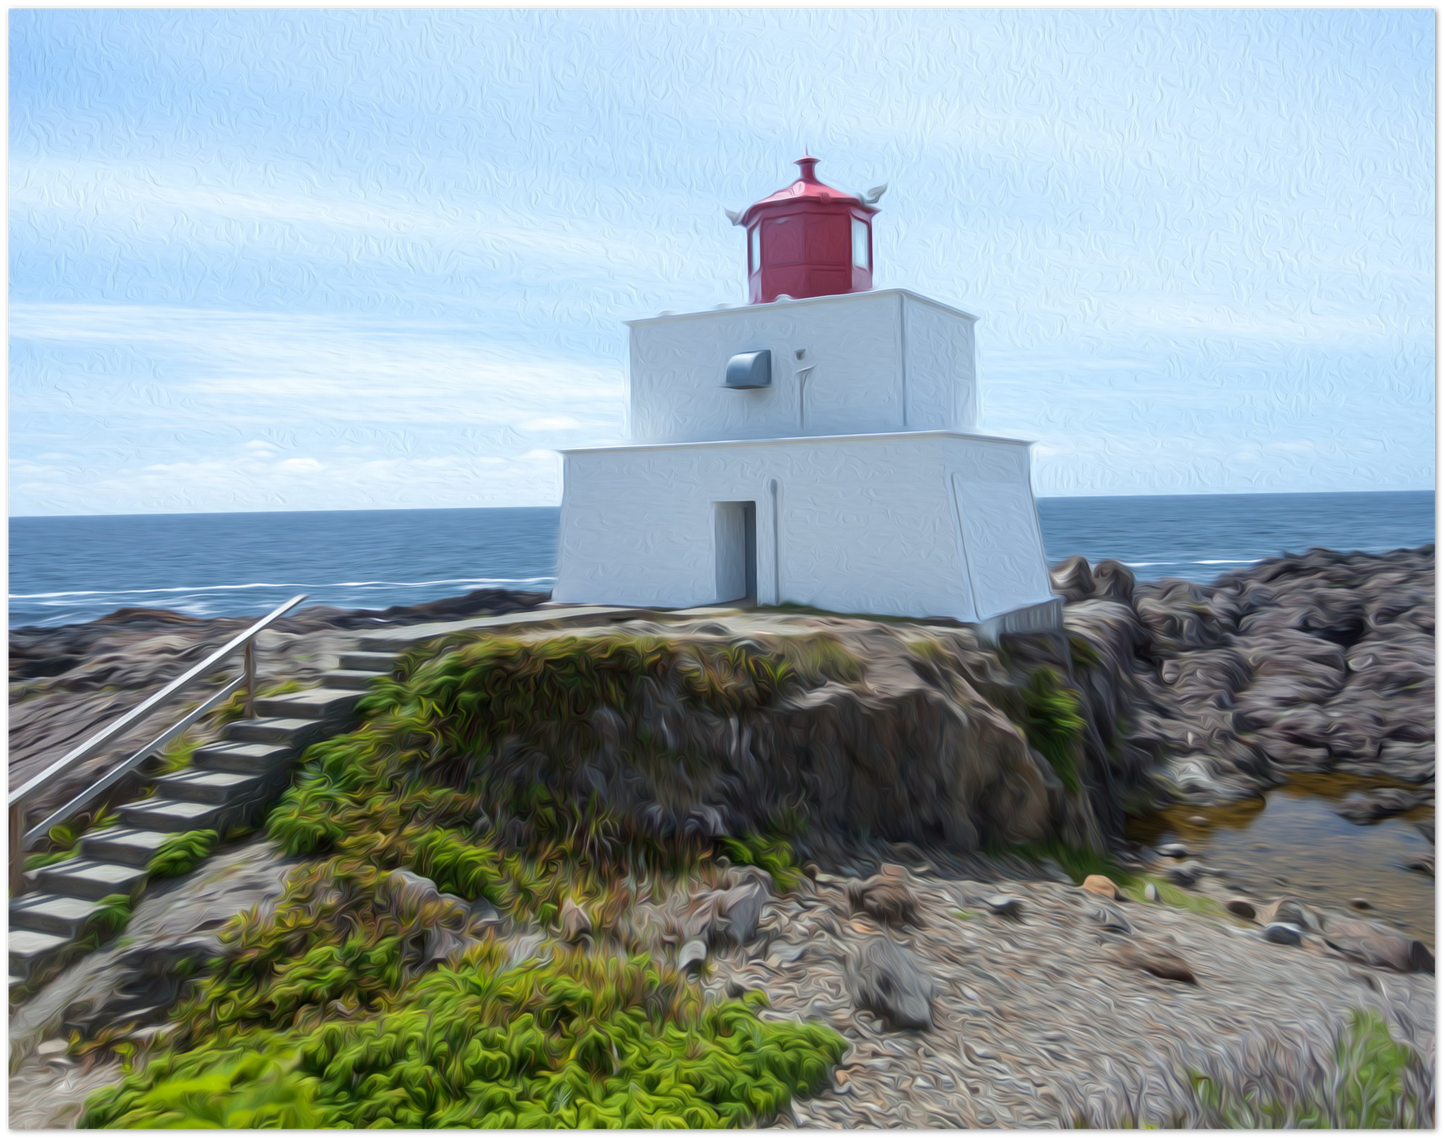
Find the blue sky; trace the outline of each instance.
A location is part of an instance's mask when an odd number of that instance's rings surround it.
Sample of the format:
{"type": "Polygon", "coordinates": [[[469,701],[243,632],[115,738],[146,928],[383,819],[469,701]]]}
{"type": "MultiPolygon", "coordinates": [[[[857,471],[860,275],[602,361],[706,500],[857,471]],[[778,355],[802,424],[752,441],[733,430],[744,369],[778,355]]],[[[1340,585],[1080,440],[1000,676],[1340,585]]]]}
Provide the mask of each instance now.
{"type": "Polygon", "coordinates": [[[1039,494],[1405,489],[1434,485],[1434,17],[1432,12],[541,11],[37,11],[10,13],[10,506],[12,514],[525,505],[559,501],[559,464],[551,450],[621,438],[627,318],[744,300],[743,237],[722,215],[788,183],[804,144],[823,159],[819,176],[847,189],[890,183],[876,227],[877,286],[912,288],[977,314],[984,428],[1037,440],[1033,473],[1039,494]]]}

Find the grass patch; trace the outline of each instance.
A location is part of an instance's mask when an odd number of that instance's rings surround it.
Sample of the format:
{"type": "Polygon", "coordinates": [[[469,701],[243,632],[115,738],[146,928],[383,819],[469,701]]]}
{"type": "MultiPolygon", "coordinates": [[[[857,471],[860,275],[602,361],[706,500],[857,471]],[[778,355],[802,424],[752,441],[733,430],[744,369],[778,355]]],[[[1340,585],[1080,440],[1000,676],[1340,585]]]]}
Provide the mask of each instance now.
{"type": "Polygon", "coordinates": [[[147,868],[149,876],[153,878],[168,878],[188,874],[211,853],[219,838],[217,831],[206,829],[174,835],[166,839],[157,850],[147,868]]]}
{"type": "Polygon", "coordinates": [[[1090,875],[1101,875],[1112,880],[1124,896],[1135,902],[1148,903],[1146,888],[1152,884],[1158,893],[1158,903],[1206,916],[1229,916],[1223,905],[1211,898],[1179,888],[1160,876],[1126,869],[1108,854],[1054,842],[1012,848],[1007,852],[1037,864],[1047,861],[1053,862],[1078,886],[1090,875]]]}
{"type": "Polygon", "coordinates": [[[492,942],[412,983],[400,1003],[305,1030],[239,1030],[210,1037],[186,1052],[162,1055],[88,1102],[81,1127],[262,1127],[743,1127],[772,1117],[793,1097],[818,1089],[847,1046],[831,1029],[758,1019],[759,994],[740,1001],[707,1002],[678,976],[643,959],[594,958],[560,948],[548,959],[505,969],[503,951],[492,942]]]}
{"type": "Polygon", "coordinates": [[[1077,793],[1081,788],[1079,768],[1085,724],[1077,695],[1062,683],[1057,672],[1049,666],[1042,666],[1033,670],[1020,690],[1024,708],[1023,726],[1030,745],[1045,758],[1068,790],[1077,793]]]}
{"type": "Polygon", "coordinates": [[[1300,1089],[1273,1072],[1261,1085],[1249,1088],[1247,1094],[1195,1072],[1192,1077],[1194,1096],[1203,1126],[1238,1128],[1349,1128],[1353,1129],[1434,1128],[1434,1118],[1426,1093],[1434,1077],[1413,1048],[1394,1041],[1383,1018],[1375,1011],[1358,1010],[1335,1043],[1334,1070],[1329,1079],[1300,1089]]]}
{"type": "Polygon", "coordinates": [[[779,890],[789,891],[797,887],[805,877],[796,859],[792,846],[782,837],[766,837],[755,832],[751,832],[739,838],[725,837],[718,841],[722,850],[735,864],[756,866],[768,872],[779,890]]]}

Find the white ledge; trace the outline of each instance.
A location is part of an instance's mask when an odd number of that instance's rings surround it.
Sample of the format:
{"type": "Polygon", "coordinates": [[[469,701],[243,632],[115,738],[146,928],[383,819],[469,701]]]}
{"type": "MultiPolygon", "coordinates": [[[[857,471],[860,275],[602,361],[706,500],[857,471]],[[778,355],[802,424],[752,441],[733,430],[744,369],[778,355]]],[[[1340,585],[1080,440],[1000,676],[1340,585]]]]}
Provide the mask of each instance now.
{"type": "Polygon", "coordinates": [[[1026,448],[1032,446],[1032,441],[1013,438],[935,429],[828,435],[813,435],[748,439],[710,440],[645,443],[630,443],[605,446],[557,449],[563,455],[587,453],[633,451],[673,448],[721,447],[736,447],[871,440],[887,440],[929,438],[949,438],[979,442],[1004,444],[1026,448]]]}
{"type": "Polygon", "coordinates": [[[902,287],[786,300],[777,300],[763,304],[738,303],[725,308],[713,308],[685,313],[681,312],[634,319],[622,322],[628,327],[656,322],[700,318],[711,318],[752,310],[769,310],[779,308],[810,305],[847,300],[851,298],[901,296],[932,306],[974,322],[978,321],[980,317],[902,287]]]}

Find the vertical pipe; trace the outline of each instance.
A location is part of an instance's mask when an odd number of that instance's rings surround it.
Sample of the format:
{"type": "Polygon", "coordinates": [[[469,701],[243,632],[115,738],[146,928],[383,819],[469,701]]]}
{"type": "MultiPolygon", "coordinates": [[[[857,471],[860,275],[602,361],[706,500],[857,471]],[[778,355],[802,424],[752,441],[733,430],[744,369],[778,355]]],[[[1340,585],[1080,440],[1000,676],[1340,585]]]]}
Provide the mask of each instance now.
{"type": "Polygon", "coordinates": [[[21,804],[9,808],[9,845],[10,861],[9,880],[11,897],[19,897],[25,890],[24,873],[23,839],[26,810],[21,804]]]}
{"type": "Polygon", "coordinates": [[[245,646],[244,653],[244,668],[246,695],[245,702],[245,714],[247,719],[255,719],[256,676],[254,654],[254,641],[248,641],[245,646]]]}

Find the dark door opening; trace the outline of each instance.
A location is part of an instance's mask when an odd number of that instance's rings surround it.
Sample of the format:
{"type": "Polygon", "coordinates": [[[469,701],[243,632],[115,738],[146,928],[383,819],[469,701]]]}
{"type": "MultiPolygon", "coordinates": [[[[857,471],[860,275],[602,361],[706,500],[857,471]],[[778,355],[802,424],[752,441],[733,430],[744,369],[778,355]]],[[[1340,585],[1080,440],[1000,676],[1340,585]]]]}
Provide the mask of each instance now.
{"type": "Polygon", "coordinates": [[[757,595],[757,548],[755,503],[751,501],[715,503],[715,527],[716,547],[717,601],[755,604],[757,595]]]}

